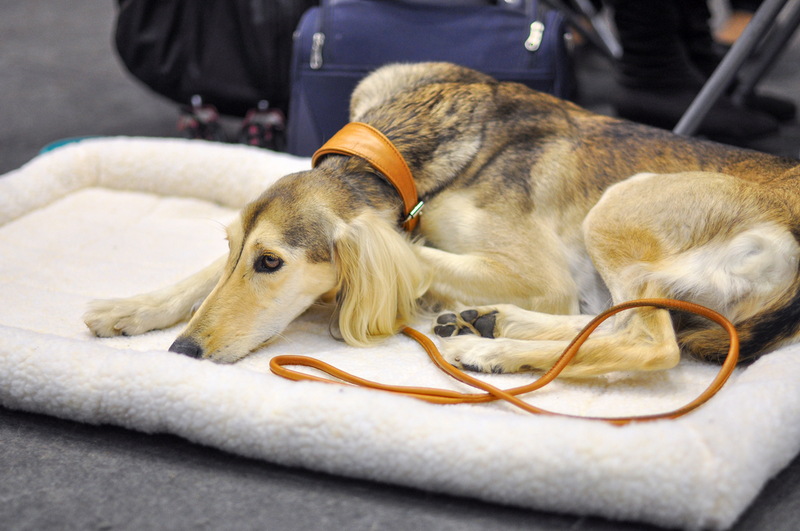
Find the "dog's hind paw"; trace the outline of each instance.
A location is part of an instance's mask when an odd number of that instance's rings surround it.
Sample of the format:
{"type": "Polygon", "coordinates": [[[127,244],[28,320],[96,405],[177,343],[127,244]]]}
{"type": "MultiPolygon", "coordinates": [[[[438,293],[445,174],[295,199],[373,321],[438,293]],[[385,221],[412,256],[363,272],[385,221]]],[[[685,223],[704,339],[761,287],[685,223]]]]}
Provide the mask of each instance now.
{"type": "Polygon", "coordinates": [[[470,333],[459,336],[455,336],[442,343],[441,353],[447,362],[456,367],[467,371],[499,374],[514,371],[515,368],[504,363],[502,357],[498,355],[494,346],[497,341],[504,341],[480,337],[470,333]]]}
{"type": "Polygon", "coordinates": [[[469,309],[462,311],[458,314],[450,312],[440,314],[436,320],[433,330],[436,335],[444,338],[448,338],[461,335],[472,334],[485,338],[495,338],[495,329],[498,311],[495,309],[487,308],[485,309],[469,309]]]}

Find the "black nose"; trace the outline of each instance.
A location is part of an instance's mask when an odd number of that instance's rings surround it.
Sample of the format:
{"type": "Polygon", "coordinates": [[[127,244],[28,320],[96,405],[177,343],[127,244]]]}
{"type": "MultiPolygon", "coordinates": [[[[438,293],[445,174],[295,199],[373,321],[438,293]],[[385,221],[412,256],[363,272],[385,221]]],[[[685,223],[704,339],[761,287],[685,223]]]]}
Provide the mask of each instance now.
{"type": "Polygon", "coordinates": [[[190,338],[186,338],[178,337],[170,347],[168,351],[186,355],[193,358],[201,358],[203,354],[202,348],[195,341],[190,338]]]}

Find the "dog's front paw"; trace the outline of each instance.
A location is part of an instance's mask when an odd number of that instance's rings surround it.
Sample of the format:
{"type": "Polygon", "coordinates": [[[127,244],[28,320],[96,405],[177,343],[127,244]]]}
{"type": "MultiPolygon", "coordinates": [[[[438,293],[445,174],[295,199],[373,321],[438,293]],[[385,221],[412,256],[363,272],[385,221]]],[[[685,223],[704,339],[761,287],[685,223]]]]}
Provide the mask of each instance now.
{"type": "Polygon", "coordinates": [[[457,314],[450,312],[443,313],[438,316],[433,330],[435,334],[443,338],[449,338],[462,335],[473,334],[485,338],[492,338],[496,337],[495,330],[498,310],[488,307],[486,308],[472,309],[464,310],[457,314]]]}
{"type": "Polygon", "coordinates": [[[121,335],[136,335],[160,328],[165,328],[174,324],[163,312],[156,308],[145,305],[135,297],[130,299],[95,300],[90,303],[86,312],[83,317],[85,324],[97,337],[111,337],[121,335]]]}

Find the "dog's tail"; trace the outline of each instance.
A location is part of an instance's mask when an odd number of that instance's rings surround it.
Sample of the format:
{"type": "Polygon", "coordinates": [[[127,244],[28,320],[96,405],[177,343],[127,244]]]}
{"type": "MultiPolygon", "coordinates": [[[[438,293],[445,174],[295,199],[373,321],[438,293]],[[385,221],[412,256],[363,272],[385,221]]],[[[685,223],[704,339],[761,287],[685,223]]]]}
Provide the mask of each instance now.
{"type": "MultiPolygon", "coordinates": [[[[740,340],[740,362],[753,362],[761,356],[786,344],[796,341],[800,333],[800,274],[788,290],[768,308],[749,318],[735,324],[740,340]]],[[[699,359],[721,363],[727,355],[730,344],[728,333],[720,327],[710,324],[701,326],[690,326],[678,332],[678,340],[682,350],[699,359]]]]}

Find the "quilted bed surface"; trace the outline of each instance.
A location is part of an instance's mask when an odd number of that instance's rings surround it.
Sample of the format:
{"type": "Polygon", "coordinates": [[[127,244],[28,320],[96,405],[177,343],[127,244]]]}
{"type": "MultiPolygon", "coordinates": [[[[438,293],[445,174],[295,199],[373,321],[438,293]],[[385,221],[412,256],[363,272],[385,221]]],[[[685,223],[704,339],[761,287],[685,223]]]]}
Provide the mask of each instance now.
{"type": "MultiPolygon", "coordinates": [[[[149,432],[167,432],[238,454],[289,465],[537,509],[639,521],[687,529],[723,529],[730,526],[768,480],[796,455],[800,446],[800,367],[796,347],[786,347],[737,372],[720,394],[696,412],[678,420],[617,427],[592,421],[530,416],[503,404],[438,406],[403,397],[333,385],[288,382],[268,372],[269,358],[279,354],[308,354],[363,377],[388,383],[468,390],[439,372],[415,343],[400,335],[375,348],[353,348],[333,339],[328,332],[330,308],[314,307],[289,326],[279,341],[233,365],[218,365],[166,352],[183,325],[134,337],[99,339],[90,334],[81,317],[89,300],[128,296],[160,288],[200,270],[227,250],[223,227],[237,217],[237,210],[283,174],[308,169],[309,161],[256,149],[174,140],[115,138],[88,140],[57,149],[0,178],[0,399],[5,406],[94,423],[107,423],[149,432]]],[[[702,392],[719,368],[685,360],[674,370],[649,374],[616,374],[580,381],[558,381],[524,399],[546,409],[581,415],[623,415],[652,413],[677,408],[702,392]]],[[[482,375],[495,386],[510,387],[529,382],[535,375],[482,375]]],[[[429,333],[429,323],[420,322],[418,328],[429,333]]]]}

